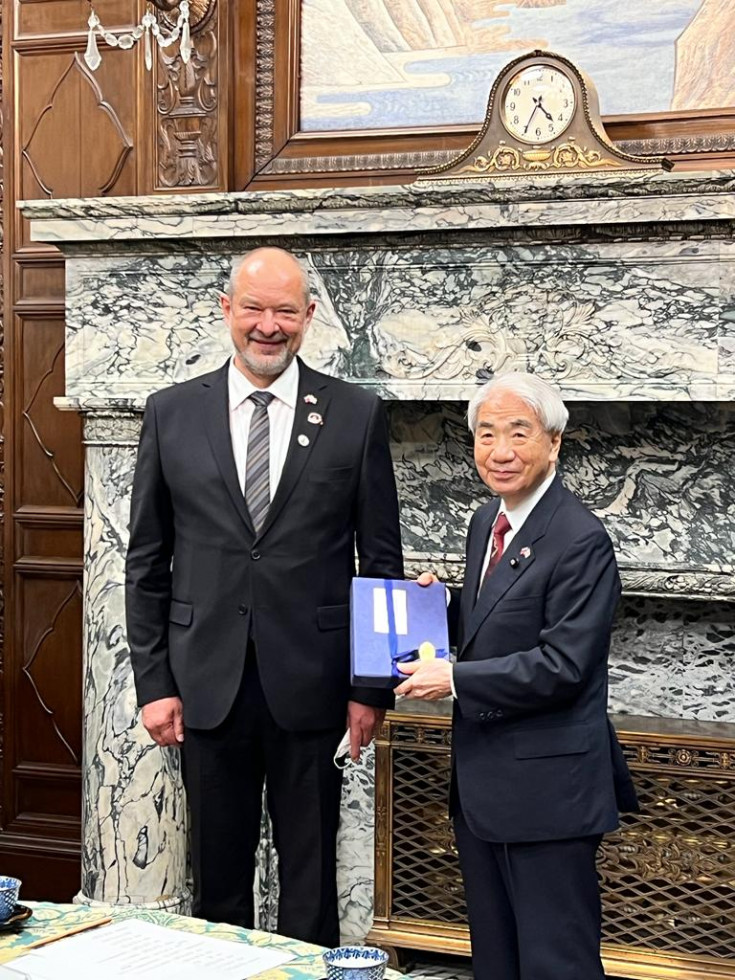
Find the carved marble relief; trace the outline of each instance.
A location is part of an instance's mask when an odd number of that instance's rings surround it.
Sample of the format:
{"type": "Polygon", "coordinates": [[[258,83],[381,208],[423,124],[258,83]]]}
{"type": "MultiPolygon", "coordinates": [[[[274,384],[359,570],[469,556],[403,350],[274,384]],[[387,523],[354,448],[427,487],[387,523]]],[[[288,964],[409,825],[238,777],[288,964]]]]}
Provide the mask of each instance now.
{"type": "MultiPolygon", "coordinates": [[[[614,542],[626,589],[637,593],[735,596],[735,526],[730,518],[735,511],[735,482],[731,460],[735,457],[735,407],[715,404],[572,403],[570,425],[563,443],[560,470],[567,485],[604,521],[614,542]]],[[[465,535],[472,512],[489,497],[475,470],[463,403],[393,402],[389,407],[394,460],[401,501],[404,547],[411,558],[411,571],[417,571],[423,560],[452,582],[460,581],[465,535]]]]}
{"type": "MultiPolygon", "coordinates": [[[[685,396],[723,399],[733,387],[733,329],[720,316],[732,303],[733,258],[717,241],[535,245],[487,244],[479,234],[471,246],[326,249],[306,254],[318,307],[303,353],[311,365],[376,388],[390,398],[459,398],[497,371],[531,370],[560,384],[572,398],[685,396]]],[[[226,278],[228,259],[223,254],[77,260],[70,265],[68,287],[70,310],[67,356],[68,394],[146,395],[153,388],[215,366],[227,354],[228,344],[218,309],[218,294],[226,278]],[[122,338],[117,327],[118,316],[129,326],[122,338]]]]}

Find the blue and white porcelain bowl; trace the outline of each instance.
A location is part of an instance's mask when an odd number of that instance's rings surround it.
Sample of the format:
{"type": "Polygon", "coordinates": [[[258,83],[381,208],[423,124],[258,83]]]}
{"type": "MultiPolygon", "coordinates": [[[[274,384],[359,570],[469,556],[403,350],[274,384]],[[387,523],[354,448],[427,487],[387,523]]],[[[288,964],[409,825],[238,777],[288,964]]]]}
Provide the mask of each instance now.
{"type": "Polygon", "coordinates": [[[0,922],[9,918],[13,911],[17,903],[21,881],[16,878],[4,876],[0,876],[0,922]]]}
{"type": "Polygon", "coordinates": [[[388,954],[381,949],[365,946],[343,946],[327,951],[323,956],[327,971],[327,980],[383,980],[388,960],[388,954]]]}

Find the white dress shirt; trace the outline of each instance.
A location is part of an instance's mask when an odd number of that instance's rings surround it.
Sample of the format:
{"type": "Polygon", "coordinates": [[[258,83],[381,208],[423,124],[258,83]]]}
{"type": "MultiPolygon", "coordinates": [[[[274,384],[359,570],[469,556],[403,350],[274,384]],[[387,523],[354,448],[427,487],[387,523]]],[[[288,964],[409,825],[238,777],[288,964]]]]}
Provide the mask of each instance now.
{"type": "MultiPolygon", "coordinates": [[[[514,537],[518,534],[526,520],[548,490],[556,475],[555,469],[532,494],[513,509],[509,508],[501,497],[500,506],[493,522],[479,581],[478,594],[482,587],[486,570],[490,559],[493,543],[492,531],[501,513],[505,513],[510,526],[504,537],[503,552],[507,550],[514,537]]],[[[457,697],[452,669],[450,680],[453,698],[457,697]]]]}
{"type": "MultiPolygon", "coordinates": [[[[492,526],[493,529],[501,513],[505,513],[510,526],[504,537],[503,552],[507,551],[510,544],[534,509],[548,490],[556,474],[555,469],[534,492],[514,508],[510,509],[502,498],[499,509],[492,526]]],[[[482,586],[486,569],[489,563],[493,544],[492,528],[485,556],[482,566],[478,589],[478,594],[482,586]]]]}
{"type": "Polygon", "coordinates": [[[275,396],[268,407],[270,435],[269,466],[270,497],[272,501],[279,482],[285,462],[294,421],[299,381],[298,363],[295,358],[285,371],[266,389],[256,388],[237,367],[233,355],[228,372],[229,406],[230,429],[234,456],[241,489],[244,495],[249,429],[255,405],[249,397],[254,391],[266,390],[275,396]]]}

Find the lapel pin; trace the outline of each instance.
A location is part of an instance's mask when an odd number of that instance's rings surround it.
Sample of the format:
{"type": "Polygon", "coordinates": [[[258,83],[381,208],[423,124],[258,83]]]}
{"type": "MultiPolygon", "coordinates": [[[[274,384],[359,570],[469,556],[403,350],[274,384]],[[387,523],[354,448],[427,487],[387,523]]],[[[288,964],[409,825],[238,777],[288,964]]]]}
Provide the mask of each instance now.
{"type": "Polygon", "coordinates": [[[531,549],[528,547],[521,548],[519,553],[522,558],[527,558],[531,557],[531,549]]]}
{"type": "Polygon", "coordinates": [[[309,439],[305,434],[300,434],[297,439],[298,444],[303,447],[309,446],[309,439]]]}
{"type": "Polygon", "coordinates": [[[509,560],[509,563],[510,567],[515,569],[519,564],[518,559],[514,557],[509,560]]]}
{"type": "Polygon", "coordinates": [[[321,414],[313,412],[308,415],[307,421],[312,424],[320,425],[324,424],[321,414]]]}
{"type": "Polygon", "coordinates": [[[316,405],[318,400],[317,397],[312,394],[306,394],[304,397],[304,403],[309,404],[316,405]]]}

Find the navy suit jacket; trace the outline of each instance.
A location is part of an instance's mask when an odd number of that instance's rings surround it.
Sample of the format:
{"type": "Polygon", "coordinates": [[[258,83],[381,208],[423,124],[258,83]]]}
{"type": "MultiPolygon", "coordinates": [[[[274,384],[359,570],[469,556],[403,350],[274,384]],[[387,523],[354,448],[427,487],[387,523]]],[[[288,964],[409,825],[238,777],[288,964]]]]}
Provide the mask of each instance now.
{"type": "Polygon", "coordinates": [[[348,698],[382,708],[392,705],[392,692],[350,687],[349,594],[357,550],[361,576],[403,578],[397,497],[384,410],[376,395],[301,365],[298,395],[292,434],[283,471],[262,530],[256,536],[238,479],[229,427],[228,362],[219,370],[151,395],[146,407],[133,486],[126,577],[127,628],[139,704],[177,695],[182,699],[186,725],[211,730],[225,719],[239,689],[249,637],[254,642],[261,682],[270,710],[280,726],[293,732],[344,726],[348,698]],[[324,417],[321,425],[307,421],[313,411],[324,417]]]}
{"type": "Polygon", "coordinates": [[[468,534],[466,570],[459,611],[453,738],[455,788],[467,823],[477,837],[494,842],[530,842],[603,834],[618,826],[618,810],[638,808],[628,771],[607,714],[608,676],[607,662],[612,622],[622,588],[611,542],[602,524],[563,485],[558,475],[517,533],[476,601],[483,560],[499,501],[489,502],[473,515],[468,534]]]}

